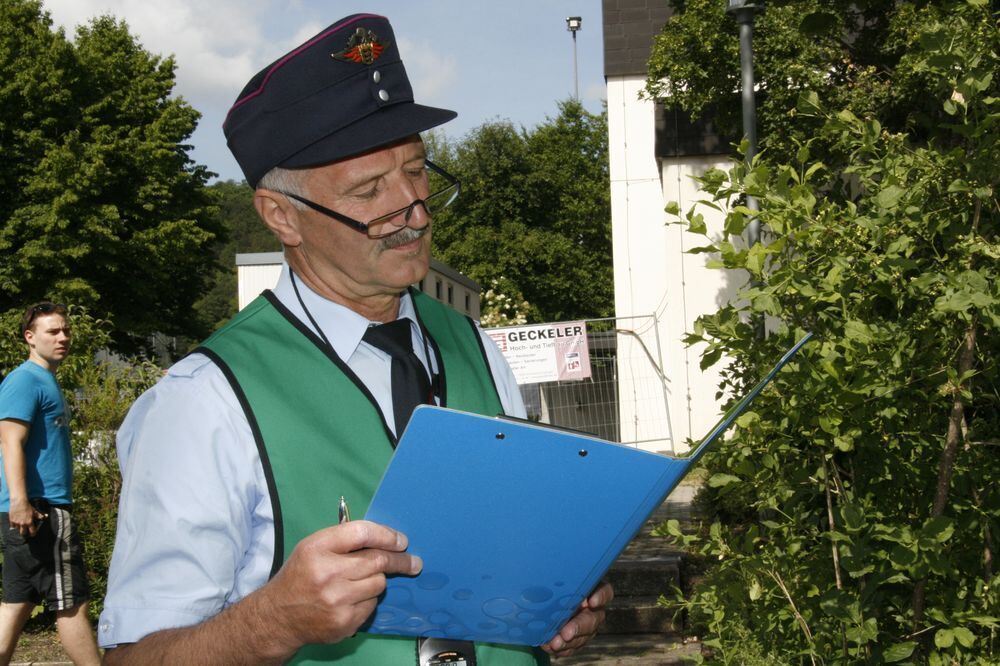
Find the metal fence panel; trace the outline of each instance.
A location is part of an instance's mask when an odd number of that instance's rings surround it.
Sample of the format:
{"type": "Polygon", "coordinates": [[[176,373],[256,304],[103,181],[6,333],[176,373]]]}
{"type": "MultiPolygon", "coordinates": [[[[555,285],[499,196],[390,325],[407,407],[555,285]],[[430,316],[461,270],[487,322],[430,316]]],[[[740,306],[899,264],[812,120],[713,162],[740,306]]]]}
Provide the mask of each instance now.
{"type": "Polygon", "coordinates": [[[664,375],[655,319],[652,315],[643,317],[613,318],[587,321],[591,376],[581,381],[558,381],[521,385],[520,389],[531,419],[544,423],[590,433],[605,439],[649,450],[673,453],[676,447],[667,409],[667,379],[664,375]]]}

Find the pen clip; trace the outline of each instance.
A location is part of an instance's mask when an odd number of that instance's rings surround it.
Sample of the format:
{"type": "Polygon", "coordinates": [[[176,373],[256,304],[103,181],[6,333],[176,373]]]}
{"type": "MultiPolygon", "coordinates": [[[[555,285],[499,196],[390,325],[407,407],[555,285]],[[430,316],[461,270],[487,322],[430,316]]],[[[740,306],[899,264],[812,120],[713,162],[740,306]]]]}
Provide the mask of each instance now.
{"type": "Polygon", "coordinates": [[[342,494],[339,499],[338,510],[338,524],[343,524],[350,521],[350,512],[345,498],[342,494]]]}

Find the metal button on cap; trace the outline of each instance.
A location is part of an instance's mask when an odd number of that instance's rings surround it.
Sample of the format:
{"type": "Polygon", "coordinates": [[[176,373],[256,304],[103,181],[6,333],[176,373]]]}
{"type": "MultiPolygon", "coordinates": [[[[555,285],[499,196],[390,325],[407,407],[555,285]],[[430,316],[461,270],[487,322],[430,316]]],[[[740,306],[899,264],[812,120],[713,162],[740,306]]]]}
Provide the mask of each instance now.
{"type": "Polygon", "coordinates": [[[372,75],[373,81],[373,82],[377,84],[381,81],[381,75],[379,71],[375,70],[372,75]]]}
{"type": "Polygon", "coordinates": [[[388,101],[389,99],[389,95],[387,91],[383,89],[381,89],[378,94],[379,98],[383,101],[388,101]]]}

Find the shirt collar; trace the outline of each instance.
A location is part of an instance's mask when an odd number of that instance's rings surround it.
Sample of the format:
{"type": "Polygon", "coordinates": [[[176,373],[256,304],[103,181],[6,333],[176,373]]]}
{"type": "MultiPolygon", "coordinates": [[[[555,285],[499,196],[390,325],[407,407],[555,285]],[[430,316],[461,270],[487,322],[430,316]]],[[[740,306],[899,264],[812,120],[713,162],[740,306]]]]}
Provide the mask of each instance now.
{"type": "MultiPolygon", "coordinates": [[[[371,325],[381,323],[371,321],[347,307],[329,300],[313,291],[297,275],[295,282],[302,301],[330,343],[337,355],[342,359],[347,360],[354,354],[367,328],[371,325]]],[[[318,334],[299,300],[292,285],[290,267],[283,261],[279,280],[273,291],[278,300],[305,326],[318,334]]],[[[407,318],[417,324],[414,306],[408,292],[404,292],[400,301],[398,318],[407,318]]]]}

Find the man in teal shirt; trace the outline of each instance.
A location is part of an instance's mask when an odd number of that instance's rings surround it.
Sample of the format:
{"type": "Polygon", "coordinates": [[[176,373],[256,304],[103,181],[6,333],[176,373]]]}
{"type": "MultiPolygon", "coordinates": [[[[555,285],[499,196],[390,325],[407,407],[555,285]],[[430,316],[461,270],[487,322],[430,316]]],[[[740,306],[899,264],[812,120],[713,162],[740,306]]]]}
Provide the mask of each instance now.
{"type": "Polygon", "coordinates": [[[42,302],[27,309],[20,329],[29,348],[29,359],[9,374],[0,386],[0,448],[3,462],[0,483],[0,532],[3,538],[3,600],[0,606],[0,663],[8,664],[24,624],[39,601],[56,612],[57,629],[64,648],[75,664],[98,664],[100,660],[87,613],[88,588],[79,539],[71,513],[72,461],[69,434],[69,413],[54,373],[69,351],[71,334],[65,306],[42,302]]]}

